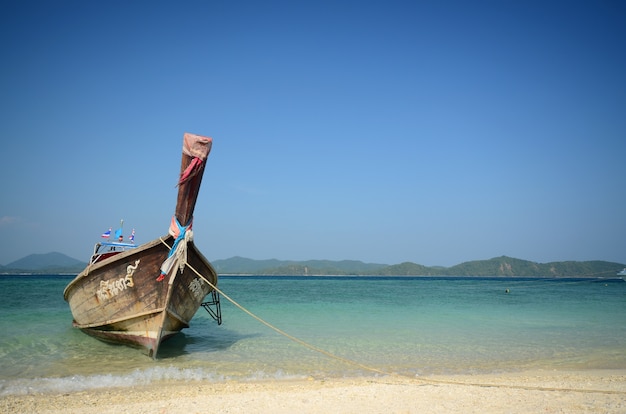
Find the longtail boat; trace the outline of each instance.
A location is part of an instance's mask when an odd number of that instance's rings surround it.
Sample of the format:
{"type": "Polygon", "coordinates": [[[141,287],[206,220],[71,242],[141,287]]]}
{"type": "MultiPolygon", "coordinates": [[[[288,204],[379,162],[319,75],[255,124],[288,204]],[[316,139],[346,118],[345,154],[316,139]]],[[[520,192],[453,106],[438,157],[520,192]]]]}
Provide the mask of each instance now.
{"type": "Polygon", "coordinates": [[[201,305],[221,324],[221,314],[219,296],[216,290],[218,276],[211,265],[194,244],[192,228],[193,214],[207,158],[212,145],[212,138],[185,133],[176,207],[167,235],[136,247],[131,243],[98,243],[86,268],[71,281],[64,290],[64,297],[70,306],[73,317],[73,326],[101,340],[143,348],[149,356],[156,358],[159,346],[163,341],[189,326],[190,321],[201,305]]]}

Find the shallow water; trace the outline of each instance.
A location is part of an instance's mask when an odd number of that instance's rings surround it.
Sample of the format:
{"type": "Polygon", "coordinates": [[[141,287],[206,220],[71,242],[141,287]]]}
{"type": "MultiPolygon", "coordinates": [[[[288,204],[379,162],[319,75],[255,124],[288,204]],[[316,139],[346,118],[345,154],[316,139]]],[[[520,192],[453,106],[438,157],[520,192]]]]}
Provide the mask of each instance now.
{"type": "Polygon", "coordinates": [[[71,390],[107,386],[136,384],[165,379],[242,380],[272,378],[337,377],[395,372],[410,375],[505,372],[537,368],[548,369],[585,369],[626,368],[626,283],[622,280],[572,279],[327,277],[220,277],[219,288],[245,308],[292,336],[339,359],[306,347],[270,329],[222,298],[223,325],[218,326],[204,310],[200,309],[187,329],[162,345],[158,361],[153,361],[137,349],[103,343],[71,327],[71,311],[61,295],[71,276],[0,276],[0,395],[52,390],[71,390]]]}

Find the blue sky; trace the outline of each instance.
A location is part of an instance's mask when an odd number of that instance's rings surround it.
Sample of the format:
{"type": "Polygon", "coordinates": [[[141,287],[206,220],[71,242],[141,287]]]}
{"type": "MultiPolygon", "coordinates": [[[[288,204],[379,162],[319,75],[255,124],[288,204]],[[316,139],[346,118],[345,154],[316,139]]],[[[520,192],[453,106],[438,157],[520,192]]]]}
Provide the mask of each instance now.
{"type": "Polygon", "coordinates": [[[568,260],[606,260],[626,263],[626,6],[620,1],[266,1],[105,2],[64,0],[52,2],[11,1],[0,4],[1,93],[0,107],[0,265],[31,254],[55,251],[86,261],[101,233],[123,220],[127,236],[134,227],[140,244],[165,234],[174,210],[182,137],[185,131],[211,136],[214,140],[195,214],[195,242],[210,260],[241,256],[257,259],[349,259],[392,264],[406,261],[443,266],[504,255],[540,262],[568,260]]]}

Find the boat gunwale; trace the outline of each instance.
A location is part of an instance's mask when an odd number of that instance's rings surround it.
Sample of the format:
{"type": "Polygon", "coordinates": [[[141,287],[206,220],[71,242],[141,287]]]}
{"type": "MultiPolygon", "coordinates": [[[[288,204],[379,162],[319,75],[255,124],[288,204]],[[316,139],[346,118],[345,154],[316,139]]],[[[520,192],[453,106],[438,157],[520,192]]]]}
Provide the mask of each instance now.
{"type": "Polygon", "coordinates": [[[168,235],[162,237],[140,245],[135,248],[121,252],[103,260],[93,264],[89,264],[65,287],[63,295],[65,300],[67,301],[69,292],[74,286],[77,283],[91,274],[92,272],[124,258],[141,253],[156,246],[161,243],[165,244],[171,250],[171,246],[165,242],[168,238],[172,239],[174,237],[168,234],[168,235]]]}

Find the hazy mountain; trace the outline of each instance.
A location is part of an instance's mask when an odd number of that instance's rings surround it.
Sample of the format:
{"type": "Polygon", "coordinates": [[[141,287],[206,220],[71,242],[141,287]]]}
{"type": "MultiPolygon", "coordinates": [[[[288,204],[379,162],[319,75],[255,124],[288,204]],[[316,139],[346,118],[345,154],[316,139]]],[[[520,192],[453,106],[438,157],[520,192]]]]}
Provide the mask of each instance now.
{"type": "MultiPolygon", "coordinates": [[[[257,260],[235,256],[228,259],[216,260],[211,263],[219,274],[281,275],[286,276],[315,275],[369,275],[392,276],[463,276],[548,277],[614,277],[618,271],[622,270],[626,265],[618,263],[602,261],[575,261],[553,262],[544,264],[503,256],[485,260],[469,261],[450,267],[430,267],[408,262],[393,265],[370,263],[351,260],[335,261],[323,260],[294,261],[273,259],[257,260]]],[[[33,254],[0,267],[1,273],[51,273],[78,273],[84,269],[87,264],[60,253],[53,252],[45,254],[33,254]]]]}
{"type": "Polygon", "coordinates": [[[232,258],[212,261],[212,264],[218,273],[231,274],[245,274],[282,275],[289,274],[293,275],[306,274],[370,274],[389,265],[383,264],[374,264],[351,260],[336,261],[324,260],[293,261],[272,259],[266,260],[255,260],[236,256],[232,258]]]}
{"type": "Polygon", "coordinates": [[[7,264],[0,269],[4,272],[33,272],[40,273],[44,272],[49,273],[61,273],[70,272],[68,273],[80,272],[88,264],[58,252],[52,252],[44,254],[32,254],[23,258],[7,264]]]}

